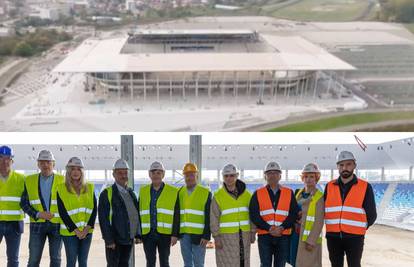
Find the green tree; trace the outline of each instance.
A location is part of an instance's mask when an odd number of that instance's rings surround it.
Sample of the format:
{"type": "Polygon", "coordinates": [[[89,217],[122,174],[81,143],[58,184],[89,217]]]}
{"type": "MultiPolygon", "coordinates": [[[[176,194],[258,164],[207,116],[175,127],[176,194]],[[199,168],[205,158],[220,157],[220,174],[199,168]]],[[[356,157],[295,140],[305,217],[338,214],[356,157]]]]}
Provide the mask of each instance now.
{"type": "Polygon", "coordinates": [[[34,54],[34,50],[31,45],[24,41],[22,41],[18,43],[14,51],[14,54],[18,56],[27,57],[29,57],[33,55],[34,54]]]}

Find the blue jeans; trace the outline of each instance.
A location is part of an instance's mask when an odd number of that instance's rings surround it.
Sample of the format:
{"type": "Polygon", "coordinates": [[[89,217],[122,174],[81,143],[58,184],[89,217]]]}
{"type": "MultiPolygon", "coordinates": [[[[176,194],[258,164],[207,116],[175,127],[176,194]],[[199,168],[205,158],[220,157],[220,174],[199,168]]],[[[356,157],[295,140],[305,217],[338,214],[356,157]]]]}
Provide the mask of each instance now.
{"type": "Polygon", "coordinates": [[[43,250],[47,237],[48,238],[49,244],[50,267],[60,267],[61,263],[61,254],[62,242],[61,237],[59,231],[60,224],[53,224],[49,222],[45,222],[41,223],[31,223],[30,226],[29,249],[29,256],[28,267],[38,267],[41,261],[43,250]]]}
{"type": "Polygon", "coordinates": [[[258,235],[258,242],[259,254],[261,263],[261,267],[271,267],[273,261],[274,267],[284,267],[287,261],[289,253],[289,236],[284,235],[280,237],[274,237],[268,234],[264,235],[258,235]]]}
{"type": "Polygon", "coordinates": [[[62,238],[65,248],[67,263],[67,267],[76,267],[76,261],[78,261],[78,267],[87,267],[87,261],[92,238],[92,234],[88,234],[85,238],[81,240],[74,236],[62,236],[62,238]]]}
{"type": "Polygon", "coordinates": [[[7,267],[18,267],[19,263],[19,249],[21,238],[21,234],[18,230],[18,224],[15,222],[11,222],[1,221],[0,224],[0,244],[4,236],[6,243],[7,265],[7,267]]]}
{"type": "Polygon", "coordinates": [[[187,234],[184,234],[180,240],[181,252],[183,259],[184,263],[184,267],[204,267],[204,262],[205,258],[206,248],[202,246],[198,245],[192,243],[191,236],[187,234]]]}

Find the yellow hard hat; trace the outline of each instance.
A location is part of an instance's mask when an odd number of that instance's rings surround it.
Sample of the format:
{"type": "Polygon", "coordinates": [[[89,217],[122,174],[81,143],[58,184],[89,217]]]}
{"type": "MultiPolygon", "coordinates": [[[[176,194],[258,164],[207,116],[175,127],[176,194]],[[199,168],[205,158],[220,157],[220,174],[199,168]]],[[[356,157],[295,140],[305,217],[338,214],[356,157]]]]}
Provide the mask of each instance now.
{"type": "Polygon", "coordinates": [[[186,163],[183,168],[183,174],[191,172],[198,172],[198,170],[197,166],[193,163],[186,163]]]}

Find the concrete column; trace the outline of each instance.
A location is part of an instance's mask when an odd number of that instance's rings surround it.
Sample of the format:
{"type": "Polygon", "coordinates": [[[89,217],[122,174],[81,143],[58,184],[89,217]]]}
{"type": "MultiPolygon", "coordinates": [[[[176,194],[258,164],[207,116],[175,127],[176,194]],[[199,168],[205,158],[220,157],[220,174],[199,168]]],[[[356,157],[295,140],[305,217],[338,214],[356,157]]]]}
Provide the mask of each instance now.
{"type": "Polygon", "coordinates": [[[220,186],[220,169],[217,169],[217,184],[219,188],[220,186]]]}
{"type": "Polygon", "coordinates": [[[225,73],[223,70],[222,81],[221,86],[220,91],[221,89],[221,95],[222,99],[224,99],[225,89],[225,81],[226,83],[225,77],[225,73]]]}
{"type": "Polygon", "coordinates": [[[244,180],[244,169],[241,169],[240,172],[240,179],[243,180],[244,180]]]}
{"type": "Polygon", "coordinates": [[[413,181],[413,166],[410,166],[409,171],[409,180],[412,181],[413,181]]]}
{"type": "Polygon", "coordinates": [[[211,99],[211,87],[212,77],[212,73],[210,72],[207,74],[209,75],[208,88],[208,98],[211,99]]]}
{"type": "Polygon", "coordinates": [[[249,70],[248,75],[248,81],[249,79],[248,84],[247,92],[248,98],[249,98],[251,94],[251,81],[252,83],[251,78],[251,73],[249,70]]]}
{"type": "Polygon", "coordinates": [[[183,100],[184,100],[186,96],[185,91],[185,73],[184,71],[183,76],[182,93],[183,100]]]}
{"type": "Polygon", "coordinates": [[[199,170],[198,178],[200,183],[201,183],[202,179],[202,136],[200,135],[190,135],[190,139],[189,156],[189,161],[196,164],[199,170]]]}
{"type": "Polygon", "coordinates": [[[156,79],[156,83],[157,97],[157,102],[159,103],[160,92],[159,91],[159,76],[157,72],[156,79]]]}
{"type": "Polygon", "coordinates": [[[385,181],[385,169],[383,166],[381,169],[381,181],[385,181]]]}
{"type": "Polygon", "coordinates": [[[144,101],[146,101],[146,74],[144,71],[143,76],[143,82],[144,84],[143,83],[144,93],[144,101]]]}
{"type": "Polygon", "coordinates": [[[331,173],[330,178],[332,180],[334,180],[334,171],[335,170],[331,169],[331,173]]]}
{"type": "Polygon", "coordinates": [[[196,75],[195,90],[195,95],[197,100],[198,100],[199,90],[198,84],[199,82],[199,74],[197,71],[196,75]]]}
{"type": "Polygon", "coordinates": [[[286,169],[285,174],[285,180],[288,181],[289,181],[288,173],[288,169],[286,169]]]}
{"type": "Polygon", "coordinates": [[[133,91],[134,93],[133,82],[133,74],[131,71],[130,76],[130,87],[131,93],[130,91],[131,97],[131,102],[133,99],[134,95],[133,91]]]}
{"type": "Polygon", "coordinates": [[[314,103],[314,102],[316,98],[316,92],[318,81],[319,76],[317,70],[314,75],[315,82],[314,83],[313,94],[313,98],[312,102],[314,103]]]}
{"type": "Polygon", "coordinates": [[[172,76],[170,73],[169,77],[170,81],[170,93],[169,91],[170,95],[170,100],[172,103],[172,90],[173,92],[172,83],[172,76]]]}
{"type": "Polygon", "coordinates": [[[327,75],[329,75],[329,80],[327,90],[327,94],[329,94],[331,88],[332,80],[332,72],[331,72],[327,75]]]}
{"type": "Polygon", "coordinates": [[[121,82],[120,82],[122,74],[120,73],[118,73],[117,78],[118,96],[118,100],[120,104],[121,96],[121,82]]]}
{"type": "MultiPolygon", "coordinates": [[[[133,135],[121,135],[121,158],[125,160],[128,164],[130,168],[130,170],[128,173],[128,184],[130,188],[134,189],[134,144],[133,135]]],[[[133,247],[132,252],[129,261],[129,266],[135,266],[135,258],[134,249],[133,247]]]]}

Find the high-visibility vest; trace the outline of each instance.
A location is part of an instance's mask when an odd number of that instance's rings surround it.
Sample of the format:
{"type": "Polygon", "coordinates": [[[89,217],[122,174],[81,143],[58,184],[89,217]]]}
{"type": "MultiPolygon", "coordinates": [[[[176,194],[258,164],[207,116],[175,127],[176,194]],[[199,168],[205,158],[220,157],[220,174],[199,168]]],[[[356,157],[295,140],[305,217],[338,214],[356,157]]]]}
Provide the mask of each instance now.
{"type": "MultiPolygon", "coordinates": [[[[273,204],[269,195],[268,189],[265,185],[257,190],[257,197],[259,205],[260,215],[264,221],[266,221],[269,225],[274,226],[280,226],[288,216],[290,207],[292,191],[288,188],[280,186],[279,185],[280,195],[278,203],[276,210],[273,208],[273,204]]],[[[269,234],[269,231],[262,229],[258,229],[258,234],[260,235],[269,234]]],[[[291,235],[291,228],[282,231],[282,235],[291,235]]]]}
{"type": "Polygon", "coordinates": [[[247,190],[246,190],[236,199],[229,195],[224,186],[214,193],[214,198],[217,203],[219,207],[221,212],[219,220],[220,223],[219,228],[219,232],[222,234],[227,234],[238,233],[240,229],[241,231],[246,232],[250,231],[249,206],[250,201],[251,197],[251,193],[247,190]]]}
{"type": "MultiPolygon", "coordinates": [[[[84,227],[86,227],[89,220],[93,211],[94,205],[94,185],[90,183],[86,183],[87,188],[87,192],[82,192],[79,196],[75,193],[68,191],[65,183],[63,183],[58,185],[58,193],[68,214],[79,230],[82,231],[84,227]]],[[[73,236],[75,235],[74,231],[70,233],[65,224],[61,221],[60,230],[60,234],[64,236],[73,236]]],[[[89,234],[93,232],[92,227],[89,231],[89,234]]]]}
{"type": "MultiPolygon", "coordinates": [[[[303,231],[302,237],[302,241],[306,241],[307,240],[310,233],[312,231],[315,219],[316,211],[316,205],[319,200],[323,197],[323,193],[321,191],[317,190],[316,190],[315,194],[312,196],[309,204],[306,216],[302,214],[302,220],[305,220],[305,225],[303,231]]],[[[320,235],[317,240],[317,243],[320,244],[322,243],[322,233],[320,233],[320,235]]],[[[301,189],[296,195],[296,199],[298,199],[300,195],[303,191],[303,189],[301,189]]]]}
{"type": "MultiPolygon", "coordinates": [[[[157,231],[162,234],[172,234],[172,230],[174,215],[174,210],[178,195],[178,188],[165,184],[160,195],[157,200],[156,206],[157,212],[157,231]]],[[[149,234],[151,225],[150,224],[151,218],[150,209],[150,205],[151,197],[150,195],[151,185],[147,185],[140,188],[139,201],[139,212],[141,219],[141,223],[142,235],[149,234]]]]}
{"type": "Polygon", "coordinates": [[[202,234],[204,230],[205,224],[205,206],[208,199],[209,193],[209,189],[197,184],[194,189],[190,196],[188,193],[187,186],[183,186],[180,190],[179,194],[180,212],[180,234],[202,234]]]}
{"type": "Polygon", "coordinates": [[[339,185],[335,184],[335,180],[328,183],[325,190],[327,190],[327,197],[325,201],[325,216],[326,232],[342,232],[359,235],[364,235],[367,228],[367,219],[365,211],[362,206],[368,184],[367,182],[358,178],[357,183],[352,186],[345,199],[344,202],[342,200],[339,185]]]}
{"type": "Polygon", "coordinates": [[[24,175],[11,170],[8,177],[6,181],[0,180],[0,221],[20,221],[24,219],[24,213],[20,206],[21,197],[24,191],[24,175]]]}
{"type": "MultiPolygon", "coordinates": [[[[44,211],[39,195],[39,184],[40,174],[34,174],[26,177],[26,181],[25,182],[30,204],[33,208],[39,212],[43,212],[44,211]]],[[[62,183],[64,183],[64,177],[59,174],[53,174],[54,176],[51,191],[50,207],[49,211],[55,216],[49,221],[52,223],[60,223],[60,221],[57,204],[57,186],[62,183]]],[[[40,218],[36,221],[34,218],[30,217],[30,222],[45,222],[45,220],[40,218]]],[[[49,203],[44,203],[47,205],[49,203]]]]}

